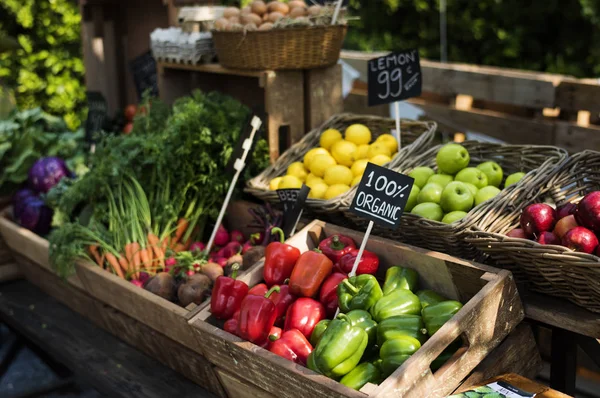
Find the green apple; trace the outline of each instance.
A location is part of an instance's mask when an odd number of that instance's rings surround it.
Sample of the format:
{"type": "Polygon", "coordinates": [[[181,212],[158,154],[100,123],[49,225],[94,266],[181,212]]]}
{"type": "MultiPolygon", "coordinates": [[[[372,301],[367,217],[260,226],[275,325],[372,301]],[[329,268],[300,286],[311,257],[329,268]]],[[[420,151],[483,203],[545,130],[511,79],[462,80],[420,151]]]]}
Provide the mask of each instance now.
{"type": "Polygon", "coordinates": [[[467,213],[463,211],[455,211],[448,213],[443,217],[442,222],[448,224],[450,224],[461,219],[467,215],[467,213]]]}
{"type": "Polygon", "coordinates": [[[470,183],[465,183],[471,192],[473,196],[474,197],[475,197],[478,191],[478,188],[474,185],[470,183]]]}
{"type": "Polygon", "coordinates": [[[434,183],[427,183],[420,191],[417,200],[418,204],[428,202],[435,203],[439,204],[441,199],[442,192],[444,189],[440,184],[434,183]]]}
{"type": "Polygon", "coordinates": [[[488,185],[499,187],[502,181],[503,177],[503,171],[500,165],[493,161],[489,161],[480,164],[476,167],[480,170],[485,173],[488,179],[488,185]]]}
{"type": "Polygon", "coordinates": [[[453,181],[453,177],[451,175],[441,174],[437,174],[433,175],[427,180],[427,184],[432,183],[436,183],[442,186],[442,187],[446,187],[449,183],[453,181]]]}
{"type": "Polygon", "coordinates": [[[417,205],[412,209],[411,214],[415,214],[431,220],[441,221],[443,217],[443,213],[442,209],[439,204],[433,203],[422,203],[417,205]]]}
{"type": "Polygon", "coordinates": [[[453,175],[462,169],[468,166],[470,159],[469,153],[461,144],[451,143],[442,147],[438,152],[436,156],[436,161],[439,171],[444,173],[453,175]]]}
{"type": "Polygon", "coordinates": [[[462,211],[468,212],[472,208],[474,200],[472,193],[466,185],[463,182],[455,181],[446,186],[443,191],[440,204],[442,208],[445,212],[462,211]]]}
{"type": "Polygon", "coordinates": [[[492,186],[488,186],[479,190],[475,196],[475,204],[476,206],[494,197],[500,193],[502,191],[496,187],[492,186]]]}
{"type": "Polygon", "coordinates": [[[474,167],[469,167],[464,169],[457,173],[454,180],[467,183],[470,183],[474,185],[479,189],[480,189],[488,185],[488,179],[485,173],[478,169],[474,167]]]}
{"type": "Polygon", "coordinates": [[[505,182],[505,188],[511,185],[516,183],[522,179],[525,175],[526,174],[522,172],[518,172],[508,176],[505,182]]]}
{"type": "Polygon", "coordinates": [[[415,184],[414,184],[411,189],[405,208],[405,212],[406,211],[410,212],[418,203],[417,198],[420,192],[420,191],[419,187],[415,184]]]}
{"type": "Polygon", "coordinates": [[[420,189],[424,187],[430,177],[435,174],[434,170],[428,167],[417,167],[407,175],[411,176],[415,180],[414,183],[420,189]]]}

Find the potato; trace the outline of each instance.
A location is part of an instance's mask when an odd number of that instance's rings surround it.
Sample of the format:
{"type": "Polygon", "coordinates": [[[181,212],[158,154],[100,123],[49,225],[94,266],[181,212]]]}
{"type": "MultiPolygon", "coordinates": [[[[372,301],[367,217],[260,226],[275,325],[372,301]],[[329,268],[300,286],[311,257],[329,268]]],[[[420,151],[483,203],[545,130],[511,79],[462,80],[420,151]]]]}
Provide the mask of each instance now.
{"type": "Polygon", "coordinates": [[[173,301],[175,300],[176,286],[175,281],[172,275],[168,273],[164,272],[160,272],[153,277],[148,280],[144,286],[144,289],[150,292],[166,299],[166,300],[173,301]]]}
{"type": "Polygon", "coordinates": [[[304,16],[308,13],[307,12],[305,8],[295,7],[296,8],[292,8],[289,14],[289,17],[292,18],[296,18],[304,16]]]}
{"type": "Polygon", "coordinates": [[[282,13],[278,12],[271,12],[269,15],[269,21],[273,23],[277,22],[280,19],[284,17],[284,16],[282,13]]]}
{"type": "Polygon", "coordinates": [[[273,5],[269,8],[270,13],[276,12],[280,12],[281,14],[285,15],[289,13],[290,8],[287,4],[278,2],[277,2],[268,3],[273,5]]]}
{"type": "Polygon", "coordinates": [[[227,30],[230,24],[229,20],[225,18],[220,18],[214,22],[214,28],[217,30],[227,30]]]}
{"type": "Polygon", "coordinates": [[[199,305],[210,295],[211,283],[210,279],[206,275],[196,274],[189,277],[187,281],[179,286],[177,293],[180,304],[185,307],[192,303],[199,305]]]}
{"type": "Polygon", "coordinates": [[[273,23],[269,22],[264,22],[258,29],[258,31],[268,31],[272,29],[273,27],[273,23]]]}
{"type": "Polygon", "coordinates": [[[247,6],[243,8],[242,9],[240,13],[240,15],[246,15],[252,13],[251,8],[250,6],[247,6]]]}
{"type": "Polygon", "coordinates": [[[252,13],[256,14],[261,16],[267,12],[267,7],[265,3],[261,0],[256,0],[250,5],[252,13]]]}
{"type": "Polygon", "coordinates": [[[288,2],[288,7],[289,5],[290,9],[298,8],[302,8],[306,9],[306,7],[307,7],[305,2],[300,0],[293,0],[288,2]]]}
{"type": "Polygon", "coordinates": [[[225,18],[236,17],[240,15],[240,10],[236,7],[227,7],[223,12],[223,17],[225,18]]]}
{"type": "Polygon", "coordinates": [[[309,7],[307,11],[308,11],[308,15],[313,16],[317,16],[321,13],[322,7],[319,5],[313,5],[309,7]]]}
{"type": "Polygon", "coordinates": [[[201,265],[200,270],[201,273],[207,276],[211,280],[214,282],[218,277],[223,275],[224,273],[223,268],[218,264],[212,262],[208,262],[208,263],[201,265]]]}
{"type": "Polygon", "coordinates": [[[251,14],[241,16],[241,23],[246,25],[251,23],[256,25],[257,26],[261,24],[262,23],[262,19],[259,15],[251,13],[251,14]]]}

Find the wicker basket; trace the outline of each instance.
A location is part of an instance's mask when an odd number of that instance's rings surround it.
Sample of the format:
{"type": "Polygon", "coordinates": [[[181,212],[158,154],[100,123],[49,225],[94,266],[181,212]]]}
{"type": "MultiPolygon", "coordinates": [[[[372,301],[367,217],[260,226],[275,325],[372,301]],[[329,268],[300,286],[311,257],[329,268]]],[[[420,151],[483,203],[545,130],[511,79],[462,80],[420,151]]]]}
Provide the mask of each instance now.
{"type": "MultiPolygon", "coordinates": [[[[343,132],[350,125],[358,123],[368,126],[374,138],[386,133],[395,128],[395,120],[391,119],[372,116],[345,114],[341,114],[332,117],[320,127],[310,132],[300,141],[287,150],[276,162],[254,178],[247,182],[245,191],[263,200],[273,203],[278,204],[279,200],[277,193],[269,189],[269,183],[273,178],[284,175],[289,165],[295,162],[303,160],[305,154],[311,149],[319,146],[319,140],[321,135],[325,130],[333,128],[343,132]]],[[[395,167],[408,157],[418,155],[431,145],[437,126],[434,122],[419,122],[403,119],[401,127],[403,143],[409,144],[402,147],[392,160],[386,167],[391,168],[395,167]]],[[[307,199],[306,208],[321,217],[339,224],[346,224],[339,209],[345,199],[353,198],[356,186],[349,191],[331,200],[307,199]]]]}
{"type": "Polygon", "coordinates": [[[293,69],[308,69],[329,66],[337,63],[347,29],[347,25],[327,25],[325,26],[299,27],[264,31],[233,32],[221,31],[213,31],[213,42],[221,65],[227,68],[242,69],[274,70],[293,69]]]}
{"type": "Polygon", "coordinates": [[[574,252],[562,246],[542,245],[530,240],[507,237],[505,233],[518,226],[522,209],[533,202],[552,202],[559,205],[569,202],[577,203],[586,194],[592,191],[600,190],[600,152],[584,151],[573,156],[551,174],[548,182],[543,185],[519,187],[507,200],[495,218],[488,217],[478,224],[476,230],[469,233],[468,241],[490,257],[495,263],[506,268],[520,271],[517,275],[525,276],[519,281],[526,282],[531,290],[567,299],[593,312],[600,313],[600,258],[594,255],[574,252]]]}
{"type": "MultiPolygon", "coordinates": [[[[468,259],[482,261],[483,257],[477,249],[465,241],[466,231],[481,219],[495,213],[497,209],[497,203],[520,186],[528,186],[547,180],[549,174],[555,167],[567,157],[567,152],[557,147],[545,146],[531,146],[507,145],[469,141],[461,143],[469,152],[471,160],[470,167],[486,161],[494,161],[501,165],[506,176],[519,171],[527,172],[526,176],[518,183],[504,189],[496,197],[477,206],[469,212],[467,216],[451,224],[447,224],[427,219],[408,213],[403,214],[400,227],[395,231],[375,226],[374,233],[389,238],[393,238],[406,243],[468,259]]],[[[415,167],[422,166],[436,167],[435,157],[438,151],[443,145],[439,145],[432,148],[418,157],[409,158],[399,165],[395,170],[404,174],[411,172],[415,167]]],[[[343,204],[345,216],[360,228],[365,228],[369,222],[348,211],[352,200],[348,200],[343,204]]]]}

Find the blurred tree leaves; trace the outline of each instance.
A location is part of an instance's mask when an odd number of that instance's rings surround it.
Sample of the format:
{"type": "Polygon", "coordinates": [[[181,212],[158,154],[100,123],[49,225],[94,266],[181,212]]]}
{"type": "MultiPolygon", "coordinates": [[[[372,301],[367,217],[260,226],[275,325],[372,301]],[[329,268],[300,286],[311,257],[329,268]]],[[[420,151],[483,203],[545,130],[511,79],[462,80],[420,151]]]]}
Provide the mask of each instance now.
{"type": "Polygon", "coordinates": [[[5,86],[13,88],[19,108],[26,109],[40,106],[51,114],[64,116],[69,128],[74,129],[80,125],[85,115],[85,88],[83,84],[84,66],[81,58],[80,21],[79,9],[75,0],[1,0],[0,5],[0,36],[9,35],[16,38],[21,48],[12,52],[0,53],[0,78],[5,86]]]}

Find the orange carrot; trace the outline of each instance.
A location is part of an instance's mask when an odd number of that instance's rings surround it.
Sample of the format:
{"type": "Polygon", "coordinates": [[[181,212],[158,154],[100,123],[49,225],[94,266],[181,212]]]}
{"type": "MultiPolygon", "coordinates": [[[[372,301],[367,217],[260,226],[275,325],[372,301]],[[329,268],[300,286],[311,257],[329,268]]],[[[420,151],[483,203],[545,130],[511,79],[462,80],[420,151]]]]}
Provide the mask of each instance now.
{"type": "Polygon", "coordinates": [[[174,246],[173,250],[176,252],[180,252],[185,251],[185,247],[182,243],[178,243],[174,246]]]}
{"type": "Polygon", "coordinates": [[[161,243],[161,248],[164,253],[166,253],[168,246],[169,248],[170,242],[170,237],[166,236],[168,237],[164,237],[161,243]]]}
{"type": "Polygon", "coordinates": [[[175,232],[175,237],[174,235],[175,242],[173,243],[178,243],[183,236],[186,230],[189,225],[189,221],[183,218],[180,218],[177,223],[177,228],[175,232]]]}
{"type": "Polygon", "coordinates": [[[125,279],[122,268],[119,262],[115,256],[112,253],[108,252],[105,255],[105,256],[108,262],[111,266],[114,272],[121,278],[125,279]]]}
{"type": "Polygon", "coordinates": [[[89,250],[97,264],[100,266],[102,266],[103,260],[102,262],[101,257],[99,251],[98,245],[90,245],[89,248],[89,250]]]}
{"type": "Polygon", "coordinates": [[[130,263],[129,263],[124,255],[120,255],[118,258],[118,263],[120,264],[121,268],[125,273],[129,273],[131,271],[130,268],[130,263]]]}
{"type": "Polygon", "coordinates": [[[191,245],[193,242],[192,236],[190,236],[184,243],[184,250],[188,250],[191,245]]]}
{"type": "Polygon", "coordinates": [[[150,247],[146,248],[142,248],[140,251],[141,265],[142,268],[150,268],[152,265],[152,251],[150,247]]]}
{"type": "Polygon", "coordinates": [[[164,265],[165,255],[161,247],[159,238],[155,235],[153,233],[149,233],[148,236],[148,241],[150,244],[150,246],[154,253],[154,258],[158,263],[161,268],[164,268],[164,265]]]}
{"type": "Polygon", "coordinates": [[[127,243],[124,248],[125,250],[125,257],[130,266],[131,265],[133,264],[133,243],[127,243]]]}
{"type": "Polygon", "coordinates": [[[141,268],[141,251],[140,244],[137,242],[132,242],[131,247],[132,247],[133,265],[134,272],[134,276],[137,280],[139,277],[139,272],[141,268]]]}

